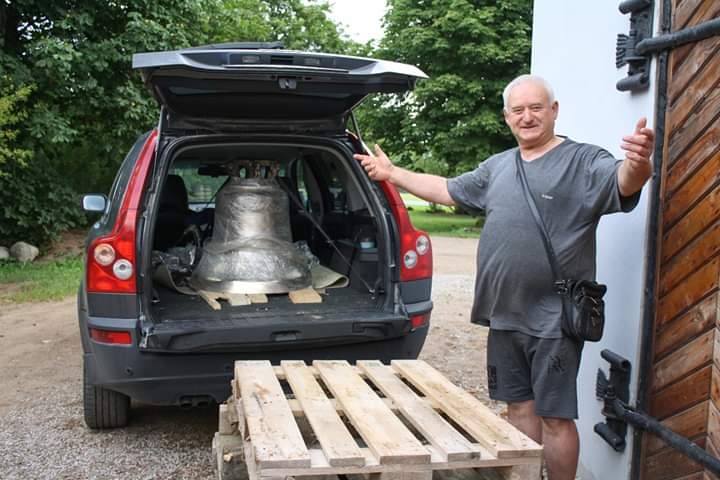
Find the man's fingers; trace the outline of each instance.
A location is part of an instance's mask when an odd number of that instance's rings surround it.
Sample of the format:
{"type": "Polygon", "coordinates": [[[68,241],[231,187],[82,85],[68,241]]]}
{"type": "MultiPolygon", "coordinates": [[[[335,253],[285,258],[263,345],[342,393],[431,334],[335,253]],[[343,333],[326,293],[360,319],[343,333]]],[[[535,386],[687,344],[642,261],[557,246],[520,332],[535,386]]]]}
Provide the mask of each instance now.
{"type": "Polygon", "coordinates": [[[378,157],[384,156],[385,154],[381,148],[378,144],[375,144],[374,147],[375,155],[378,157]]]}
{"type": "Polygon", "coordinates": [[[626,159],[636,168],[647,168],[651,163],[648,157],[634,152],[627,152],[626,159]]]}
{"type": "Polygon", "coordinates": [[[654,141],[655,137],[654,131],[651,129],[647,128],[643,128],[640,133],[646,137],[652,145],[654,141]]]}
{"type": "Polygon", "coordinates": [[[362,166],[367,173],[370,179],[375,180],[382,180],[387,178],[388,174],[388,168],[392,168],[388,158],[379,146],[375,143],[374,148],[375,155],[371,154],[370,155],[362,154],[354,154],[353,157],[360,162],[362,166]]]}
{"type": "Polygon", "coordinates": [[[648,157],[650,156],[650,150],[647,145],[634,143],[624,142],[626,143],[621,144],[621,148],[626,151],[630,152],[634,152],[648,157]]]}
{"type": "Polygon", "coordinates": [[[643,132],[625,136],[622,139],[624,143],[629,144],[634,144],[643,146],[649,149],[653,147],[654,135],[654,131],[647,129],[643,129],[643,132]]]}
{"type": "Polygon", "coordinates": [[[647,123],[647,121],[646,117],[641,117],[643,118],[640,118],[636,125],[634,134],[640,134],[642,130],[646,127],[647,123]]]}

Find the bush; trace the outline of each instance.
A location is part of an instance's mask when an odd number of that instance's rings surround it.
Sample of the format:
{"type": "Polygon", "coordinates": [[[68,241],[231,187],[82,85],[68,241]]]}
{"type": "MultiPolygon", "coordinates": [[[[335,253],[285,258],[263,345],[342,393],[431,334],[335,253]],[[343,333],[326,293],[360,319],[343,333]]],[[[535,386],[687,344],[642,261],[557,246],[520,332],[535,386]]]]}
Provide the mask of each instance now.
{"type": "Polygon", "coordinates": [[[15,165],[6,170],[6,174],[0,177],[0,243],[9,245],[20,240],[39,245],[44,245],[55,239],[60,232],[85,224],[85,218],[81,209],[77,194],[68,186],[58,174],[34,162],[26,167],[15,165]]]}

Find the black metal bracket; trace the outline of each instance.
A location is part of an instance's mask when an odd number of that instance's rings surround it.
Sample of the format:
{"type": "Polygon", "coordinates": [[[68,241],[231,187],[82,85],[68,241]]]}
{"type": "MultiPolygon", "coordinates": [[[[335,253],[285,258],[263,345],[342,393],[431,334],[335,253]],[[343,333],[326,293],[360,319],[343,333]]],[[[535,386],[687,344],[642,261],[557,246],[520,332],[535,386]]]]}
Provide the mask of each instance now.
{"type": "Polygon", "coordinates": [[[619,4],[619,11],[624,14],[630,13],[630,28],[628,34],[619,34],[617,38],[616,51],[616,67],[619,68],[628,64],[628,76],[618,81],[615,88],[620,91],[637,91],[646,89],[649,84],[649,74],[652,55],[637,52],[636,47],[641,41],[652,36],[652,8],[653,4],[651,0],[625,0],[619,4]]]}
{"type": "Polygon", "coordinates": [[[615,400],[619,400],[625,404],[629,403],[629,390],[631,365],[628,360],[605,348],[601,353],[601,357],[610,363],[610,373],[609,378],[598,368],[596,384],[596,395],[598,399],[604,401],[602,412],[607,421],[599,423],[594,426],[594,431],[599,435],[615,450],[619,452],[625,451],[626,443],[627,423],[616,418],[614,407],[615,400]]]}
{"type": "Polygon", "coordinates": [[[601,356],[610,363],[610,377],[606,377],[602,370],[598,369],[596,388],[596,396],[604,402],[602,413],[606,418],[605,422],[598,423],[594,427],[594,431],[604,439],[613,449],[619,452],[625,451],[626,443],[627,425],[646,431],[656,436],[672,447],[716,474],[720,474],[720,460],[701,448],[696,444],[669,429],[654,418],[628,405],[631,365],[628,360],[609,350],[605,349],[601,352],[601,356]]]}
{"type": "Polygon", "coordinates": [[[669,33],[664,33],[653,38],[652,33],[652,20],[653,0],[625,0],[619,4],[619,11],[624,14],[630,13],[630,29],[628,34],[619,34],[617,39],[616,52],[616,68],[628,65],[628,76],[617,82],[616,88],[621,91],[636,91],[646,89],[649,84],[649,73],[652,56],[656,53],[690,43],[698,42],[710,37],[720,35],[720,18],[714,18],[696,25],[669,33]]]}

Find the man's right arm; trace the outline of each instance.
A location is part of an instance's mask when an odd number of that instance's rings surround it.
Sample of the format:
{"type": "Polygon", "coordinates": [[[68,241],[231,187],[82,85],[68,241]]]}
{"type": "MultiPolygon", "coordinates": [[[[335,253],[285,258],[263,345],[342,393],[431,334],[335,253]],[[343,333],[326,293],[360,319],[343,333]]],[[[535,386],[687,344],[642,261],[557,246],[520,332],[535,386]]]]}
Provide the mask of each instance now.
{"type": "Polygon", "coordinates": [[[429,202],[451,206],[456,204],[448,192],[447,179],[436,175],[412,172],[406,169],[393,165],[379,146],[375,144],[375,156],[369,155],[355,154],[354,158],[360,162],[372,180],[379,181],[389,181],[398,187],[412,194],[429,202]]]}

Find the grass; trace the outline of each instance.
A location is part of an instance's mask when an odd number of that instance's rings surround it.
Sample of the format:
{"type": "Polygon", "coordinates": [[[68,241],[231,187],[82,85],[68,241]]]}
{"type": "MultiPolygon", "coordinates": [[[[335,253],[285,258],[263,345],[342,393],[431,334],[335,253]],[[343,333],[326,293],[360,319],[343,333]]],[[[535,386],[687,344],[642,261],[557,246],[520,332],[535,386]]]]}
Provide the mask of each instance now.
{"type": "Polygon", "coordinates": [[[30,302],[62,299],[74,294],[77,290],[82,274],[82,257],[75,256],[46,262],[22,263],[11,261],[0,261],[0,304],[30,302]]]}
{"type": "Polygon", "coordinates": [[[484,219],[480,219],[462,214],[456,214],[452,208],[436,205],[434,209],[425,201],[413,195],[402,191],[401,196],[407,207],[414,226],[419,229],[424,230],[431,235],[437,235],[466,238],[478,238],[481,231],[484,219]]]}
{"type": "Polygon", "coordinates": [[[408,207],[412,223],[417,228],[425,231],[431,235],[437,235],[466,238],[478,238],[481,231],[482,220],[481,218],[479,227],[477,218],[462,214],[457,214],[448,209],[444,209],[440,211],[431,211],[426,207],[408,207]]]}

